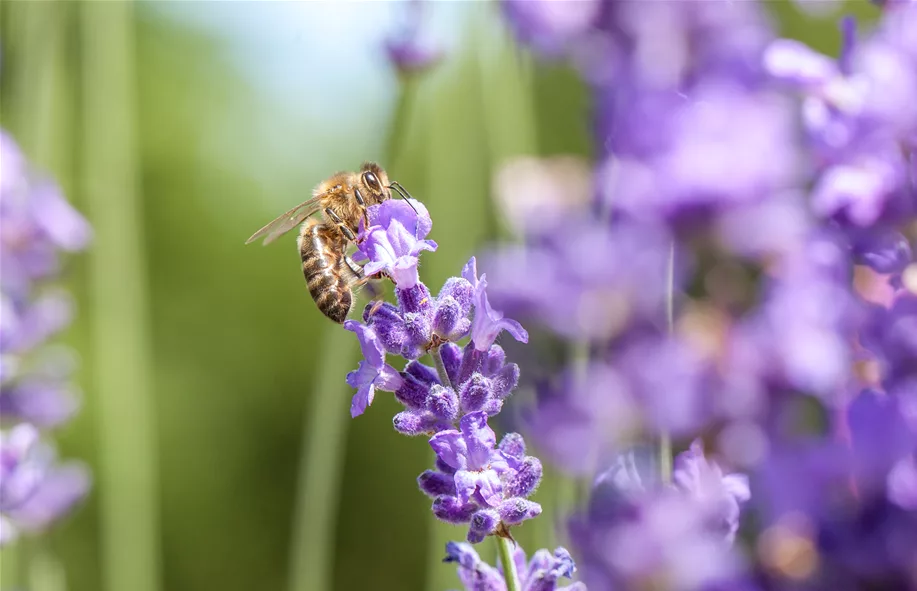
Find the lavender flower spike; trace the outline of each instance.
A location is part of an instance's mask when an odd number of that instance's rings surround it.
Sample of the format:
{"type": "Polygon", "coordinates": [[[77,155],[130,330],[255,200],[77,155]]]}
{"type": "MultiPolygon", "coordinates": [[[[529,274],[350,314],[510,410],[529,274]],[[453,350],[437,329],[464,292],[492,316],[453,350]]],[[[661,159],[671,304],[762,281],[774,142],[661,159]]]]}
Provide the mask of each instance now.
{"type": "Polygon", "coordinates": [[[486,291],[486,273],[478,279],[475,256],[471,258],[463,269],[462,276],[474,287],[474,314],[471,331],[471,338],[477,351],[488,351],[499,333],[504,329],[512,335],[516,340],[524,343],[528,343],[528,333],[517,321],[503,317],[503,313],[493,310],[489,302],[486,291]]]}
{"type": "Polygon", "coordinates": [[[428,441],[439,459],[455,470],[454,479],[457,495],[463,504],[473,500],[482,505],[497,507],[503,500],[503,486],[499,475],[509,470],[507,462],[499,451],[495,449],[496,439],[495,433],[487,424],[487,414],[482,411],[466,415],[460,422],[461,431],[453,430],[440,431],[428,441]]]}
{"type": "Polygon", "coordinates": [[[355,333],[359,341],[363,355],[365,359],[360,361],[358,369],[349,373],[346,379],[349,386],[359,389],[352,399],[351,410],[352,418],[361,415],[373,400],[376,387],[392,392],[400,388],[403,383],[403,379],[395,369],[385,363],[385,353],[378,337],[372,328],[355,321],[351,320],[344,323],[344,328],[355,333]]]}
{"type": "MultiPolygon", "coordinates": [[[[571,578],[576,569],[574,562],[567,550],[559,546],[552,555],[547,549],[538,550],[527,563],[524,550],[517,546],[512,559],[520,576],[521,591],[553,591],[558,588],[558,579],[562,577],[571,578]]],[[[506,584],[500,568],[495,568],[482,560],[471,544],[460,542],[449,542],[446,546],[447,555],[443,562],[454,562],[458,564],[458,576],[467,591],[506,591],[506,584]]],[[[572,591],[585,591],[586,587],[580,582],[563,588],[572,591]]]]}
{"type": "Polygon", "coordinates": [[[370,260],[364,267],[364,272],[368,275],[383,272],[392,278],[399,289],[409,289],[415,287],[419,280],[418,269],[419,255],[422,250],[435,251],[438,245],[433,241],[424,239],[432,227],[431,219],[425,207],[418,201],[412,199],[410,205],[403,200],[389,200],[369,208],[370,226],[363,231],[358,247],[358,260],[370,260]]]}

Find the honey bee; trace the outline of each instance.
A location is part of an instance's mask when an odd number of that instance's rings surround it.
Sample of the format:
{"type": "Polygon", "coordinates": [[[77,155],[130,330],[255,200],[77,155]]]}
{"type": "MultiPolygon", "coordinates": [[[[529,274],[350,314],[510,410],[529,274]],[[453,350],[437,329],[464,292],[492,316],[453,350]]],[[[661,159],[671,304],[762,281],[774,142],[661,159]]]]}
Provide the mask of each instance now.
{"type": "Polygon", "coordinates": [[[356,242],[361,220],[369,226],[367,208],[390,199],[394,188],[404,198],[408,193],[396,182],[390,182],[387,173],[377,164],[369,162],[363,164],[359,172],[339,172],[317,185],[313,192],[313,197],[288,211],[255,232],[245,243],[251,243],[263,237],[265,246],[301,223],[298,243],[303,273],[311,295],[319,310],[334,322],[344,323],[353,306],[353,291],[374,278],[365,276],[362,267],[347,254],[348,247],[356,242]],[[317,212],[322,212],[322,220],[308,219],[317,212]]]}

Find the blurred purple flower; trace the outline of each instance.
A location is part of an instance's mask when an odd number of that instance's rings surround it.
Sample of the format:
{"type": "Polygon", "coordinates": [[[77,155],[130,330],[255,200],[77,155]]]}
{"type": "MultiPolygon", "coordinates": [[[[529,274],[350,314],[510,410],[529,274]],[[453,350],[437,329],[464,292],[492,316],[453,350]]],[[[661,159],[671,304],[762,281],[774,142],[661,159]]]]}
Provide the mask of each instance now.
{"type": "Polygon", "coordinates": [[[867,230],[850,234],[852,250],[855,262],[867,265],[878,273],[901,273],[913,259],[912,250],[908,240],[904,235],[897,231],[884,228],[871,228],[867,230]]]}
{"type": "Polygon", "coordinates": [[[428,29],[424,28],[425,11],[427,3],[420,0],[410,0],[405,8],[405,21],[399,30],[385,40],[385,49],[391,62],[402,75],[412,75],[426,70],[434,66],[443,58],[444,52],[435,39],[428,34],[428,29]]]}
{"type": "Polygon", "coordinates": [[[917,458],[912,454],[898,461],[889,472],[887,486],[889,501],[906,510],[917,511],[917,458]]]}
{"type": "Polygon", "coordinates": [[[904,292],[895,299],[890,308],[873,306],[860,334],[860,342],[874,354],[880,365],[883,383],[892,390],[897,382],[903,382],[917,377],[917,295],[904,292]]]}
{"type": "Polygon", "coordinates": [[[602,8],[602,2],[598,0],[586,0],[574,2],[561,2],[546,0],[503,0],[501,4],[504,14],[518,40],[547,57],[559,57],[571,49],[573,43],[582,39],[597,24],[602,8]]]}
{"type": "Polygon", "coordinates": [[[56,466],[53,450],[39,440],[39,432],[30,424],[20,423],[8,431],[0,431],[0,515],[0,545],[16,540],[20,532],[41,530],[67,513],[88,492],[89,480],[87,469],[75,463],[56,466]]]}
{"type": "Polygon", "coordinates": [[[48,428],[57,426],[68,419],[78,407],[68,379],[73,367],[70,356],[46,345],[50,338],[69,324],[72,314],[72,298],[62,289],[46,287],[59,271],[59,252],[81,250],[91,239],[90,226],[69,204],[52,182],[35,174],[11,137],[0,129],[0,369],[0,418],[10,431],[0,431],[0,544],[16,539],[20,532],[40,530],[69,511],[89,490],[89,476],[85,468],[77,464],[56,464],[54,450],[39,438],[37,427],[48,428]]]}
{"type": "Polygon", "coordinates": [[[493,252],[483,260],[489,276],[488,293],[496,305],[517,317],[529,318],[565,337],[575,340],[606,341],[622,333],[632,321],[658,318],[662,308],[670,243],[667,233],[654,225],[622,223],[610,228],[586,217],[563,217],[555,221],[552,228],[537,236],[525,247],[512,247],[493,252]]]}
{"type": "Polygon", "coordinates": [[[672,490],[659,490],[636,497],[630,497],[622,504],[621,497],[614,499],[615,509],[610,511],[601,503],[593,503],[586,513],[576,515],[571,521],[570,531],[583,582],[591,589],[643,588],[664,580],[667,589],[695,589],[734,588],[729,585],[741,574],[742,558],[725,543],[722,531],[712,531],[694,499],[672,490]]]}
{"type": "Polygon", "coordinates": [[[676,459],[672,478],[675,485],[679,490],[696,500],[704,512],[708,514],[711,520],[713,531],[721,530],[727,542],[732,543],[739,527],[740,506],[748,501],[751,496],[748,478],[745,474],[732,474],[724,475],[717,464],[706,459],[701,441],[695,439],[688,450],[679,455],[676,459]]]}
{"type": "Polygon", "coordinates": [[[530,410],[526,423],[527,431],[531,433],[552,463],[566,472],[577,475],[589,475],[639,432],[641,417],[639,407],[624,376],[612,366],[594,363],[581,372],[570,370],[561,375],[556,386],[541,388],[536,408],[530,410]]]}
{"type": "Polygon", "coordinates": [[[697,219],[702,214],[762,200],[776,190],[791,187],[797,175],[799,158],[795,142],[791,105],[776,94],[750,91],[736,84],[716,80],[699,86],[688,93],[674,94],[658,106],[665,118],[662,129],[665,135],[652,149],[642,149],[639,154],[614,153],[602,164],[599,200],[611,207],[650,223],[664,218],[673,221],[697,219]],[[761,150],[771,154],[771,158],[760,158],[761,150]]]}

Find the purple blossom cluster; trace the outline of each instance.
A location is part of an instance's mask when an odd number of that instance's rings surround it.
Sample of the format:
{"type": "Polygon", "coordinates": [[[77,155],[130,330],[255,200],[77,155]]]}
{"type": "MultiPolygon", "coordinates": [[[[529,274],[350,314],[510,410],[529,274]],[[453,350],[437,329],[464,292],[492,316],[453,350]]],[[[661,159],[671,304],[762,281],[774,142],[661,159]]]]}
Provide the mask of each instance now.
{"type": "Polygon", "coordinates": [[[88,224],[68,203],[50,180],[35,175],[14,140],[5,132],[0,131],[0,281],[0,437],[0,545],[16,540],[20,533],[43,530],[70,510],[89,491],[88,471],[78,462],[58,463],[53,447],[42,431],[58,427],[69,419],[77,409],[77,396],[69,381],[73,358],[66,349],[49,344],[49,340],[70,322],[72,303],[67,293],[53,284],[60,271],[61,253],[82,250],[92,236],[88,224]]]}
{"type": "MultiPolygon", "coordinates": [[[[520,591],[538,591],[554,589],[560,577],[571,577],[576,568],[568,551],[561,547],[557,548],[552,555],[547,549],[538,550],[527,562],[524,550],[517,546],[513,554],[512,559],[520,576],[519,587],[520,591]]],[[[495,568],[482,561],[472,544],[451,542],[446,547],[447,556],[444,561],[458,563],[459,577],[466,589],[473,591],[506,591],[507,587],[502,568],[495,568]]],[[[564,588],[573,591],[585,591],[585,586],[581,583],[575,583],[564,588]]]]}
{"type": "MultiPolygon", "coordinates": [[[[519,380],[519,366],[507,362],[503,349],[494,342],[504,330],[517,340],[526,343],[529,335],[520,325],[493,308],[488,300],[486,275],[478,275],[474,257],[466,265],[460,277],[449,278],[435,297],[419,278],[419,256],[422,251],[435,251],[438,245],[426,238],[433,225],[426,208],[418,201],[389,200],[368,209],[369,224],[357,238],[356,260],[363,261],[366,275],[380,275],[393,281],[397,305],[379,300],[368,303],[361,322],[349,320],[343,326],[357,335],[363,355],[358,368],[347,376],[347,383],[357,390],[350,407],[353,418],[363,413],[374,399],[376,390],[391,392],[406,409],[393,418],[394,428],[403,435],[426,436],[435,455],[435,467],[418,476],[419,489],[431,498],[433,515],[446,523],[467,525],[467,542],[478,543],[490,535],[512,540],[510,529],[541,514],[541,506],[530,499],[542,479],[542,465],[536,457],[527,455],[524,439],[517,433],[508,433],[499,441],[487,421],[498,414],[519,380]],[[401,372],[387,363],[387,355],[397,355],[408,361],[401,372]],[[435,368],[420,362],[421,357],[431,355],[435,368]]],[[[469,589],[502,589],[503,579],[494,568],[483,564],[468,543],[449,545],[447,560],[458,561],[461,575],[469,589]]],[[[566,551],[558,548],[554,558],[536,552],[525,576],[525,590],[554,590],[558,577],[572,575],[573,563],[566,551]]]]}
{"type": "MultiPolygon", "coordinates": [[[[559,181],[551,207],[544,189],[537,197],[539,210],[559,214],[523,227],[520,244],[497,249],[481,259],[493,304],[522,320],[547,346],[524,350],[518,358],[525,371],[520,385],[536,394],[518,425],[542,458],[593,483],[588,500],[570,516],[569,531],[582,580],[592,589],[752,589],[917,588],[917,344],[917,267],[912,254],[917,218],[917,9],[913,2],[884,2],[875,28],[859,34],[852,19],[840,21],[841,55],[834,60],[795,40],[778,38],[763,2],[502,1],[504,15],[517,40],[543,60],[566,61],[591,89],[595,154],[591,204],[569,203],[559,181]],[[705,455],[702,439],[725,465],[741,470],[730,475],[705,455]],[[684,450],[669,468],[667,443],[684,450]]],[[[524,219],[528,194],[512,192],[527,185],[502,178],[500,200],[524,219]]]]}

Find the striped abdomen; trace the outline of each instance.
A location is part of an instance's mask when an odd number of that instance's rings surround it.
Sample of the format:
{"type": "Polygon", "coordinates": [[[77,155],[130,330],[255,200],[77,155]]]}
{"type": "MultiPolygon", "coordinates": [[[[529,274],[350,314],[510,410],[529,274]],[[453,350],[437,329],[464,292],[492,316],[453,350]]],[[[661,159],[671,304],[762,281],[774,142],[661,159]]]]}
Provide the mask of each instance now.
{"type": "Polygon", "coordinates": [[[350,286],[354,273],[345,262],[347,242],[339,230],[312,220],[302,226],[299,238],[299,245],[303,271],[311,296],[322,313],[337,323],[344,322],[353,304],[353,296],[350,286]]]}

